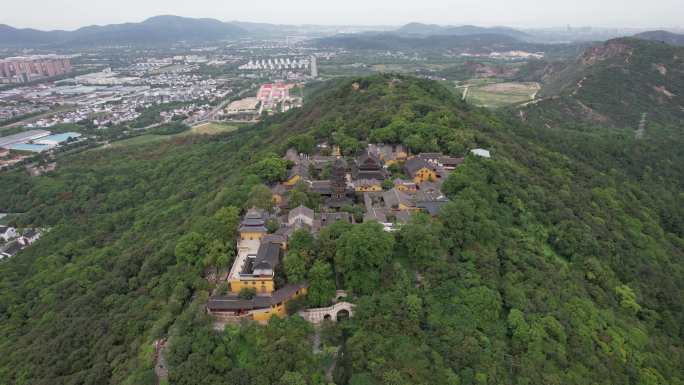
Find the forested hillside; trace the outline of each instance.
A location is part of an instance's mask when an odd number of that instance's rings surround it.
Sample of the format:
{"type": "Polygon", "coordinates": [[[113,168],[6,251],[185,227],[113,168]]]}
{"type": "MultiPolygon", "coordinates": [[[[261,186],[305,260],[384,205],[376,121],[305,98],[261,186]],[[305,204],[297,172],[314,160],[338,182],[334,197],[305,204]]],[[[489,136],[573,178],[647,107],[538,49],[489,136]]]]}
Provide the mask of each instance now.
{"type": "Polygon", "coordinates": [[[414,35],[404,36],[392,33],[366,33],[364,34],[343,34],[317,39],[315,44],[320,47],[368,50],[434,50],[455,49],[486,53],[497,51],[517,49],[534,51],[539,46],[527,43],[506,34],[486,33],[463,35],[438,34],[429,36],[414,35]]]}
{"type": "Polygon", "coordinates": [[[640,33],[634,36],[635,37],[640,39],[651,40],[665,43],[677,46],[684,46],[684,35],[661,30],[656,31],[651,31],[640,33]]]}
{"type": "Polygon", "coordinates": [[[190,137],[145,145],[96,150],[70,156],[55,173],[31,179],[19,172],[0,174],[0,211],[25,212],[18,224],[52,228],[36,245],[0,265],[0,384],[155,384],[151,346],[155,339],[170,335],[168,360],[171,384],[324,384],[332,347],[340,348],[332,379],[337,385],[470,384],[684,384],[684,195],[684,132],[664,126],[637,140],[631,131],[574,131],[525,125],[517,116],[496,116],[463,103],[439,83],[397,75],[382,75],[323,84],[302,108],[268,119],[256,127],[213,137],[190,137]],[[211,284],[201,276],[204,268],[214,263],[213,250],[232,247],[238,210],[252,205],[260,185],[284,178],[286,165],[279,158],[289,145],[310,145],[313,139],[339,144],[346,155],[359,151],[370,141],[406,144],[413,152],[436,151],[463,156],[474,146],[492,150],[492,159],[468,156],[442,187],[450,201],[436,218],[418,215],[397,233],[385,233],[378,224],[336,224],[291,248],[306,259],[308,277],[317,274],[349,291],[357,306],[352,320],[323,329],[323,353],[313,353],[312,327],[297,316],[273,321],[266,327],[248,323],[217,332],[203,309],[211,284]],[[195,252],[178,254],[178,243],[186,244],[192,232],[195,252]]]}
{"type": "Polygon", "coordinates": [[[540,95],[544,100],[525,109],[524,112],[535,125],[563,126],[583,126],[587,127],[604,126],[637,129],[645,112],[649,122],[660,124],[677,124],[684,118],[684,49],[663,43],[632,38],[624,38],[609,41],[588,49],[576,60],[560,68],[547,66],[540,79],[544,83],[540,95]]]}

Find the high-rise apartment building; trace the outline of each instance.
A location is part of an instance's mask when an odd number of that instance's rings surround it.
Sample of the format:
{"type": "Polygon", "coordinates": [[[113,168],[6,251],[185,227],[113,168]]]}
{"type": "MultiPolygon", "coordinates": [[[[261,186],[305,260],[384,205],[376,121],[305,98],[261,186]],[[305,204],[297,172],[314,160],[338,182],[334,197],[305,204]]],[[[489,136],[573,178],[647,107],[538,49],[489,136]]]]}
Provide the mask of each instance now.
{"type": "Polygon", "coordinates": [[[39,55],[41,56],[13,57],[4,59],[0,59],[0,83],[24,83],[43,78],[54,77],[66,74],[72,71],[72,67],[69,58],[55,55],[39,55]]]}
{"type": "Polygon", "coordinates": [[[312,78],[318,78],[318,73],[317,60],[316,56],[312,55],[310,59],[310,63],[311,75],[312,78]]]}

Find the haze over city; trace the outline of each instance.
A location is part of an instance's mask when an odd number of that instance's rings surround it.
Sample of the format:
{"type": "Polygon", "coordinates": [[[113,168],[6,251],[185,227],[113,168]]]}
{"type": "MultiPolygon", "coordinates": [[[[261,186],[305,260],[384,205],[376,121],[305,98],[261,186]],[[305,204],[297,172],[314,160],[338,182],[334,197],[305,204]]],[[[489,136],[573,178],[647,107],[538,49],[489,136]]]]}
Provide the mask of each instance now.
{"type": "Polygon", "coordinates": [[[682,5],[680,0],[639,1],[633,0],[605,0],[551,1],[521,0],[514,2],[503,0],[459,0],[455,1],[431,0],[416,2],[398,2],[391,0],[328,2],[308,0],[241,2],[226,2],[215,0],[199,0],[195,1],[167,0],[98,2],[96,7],[90,0],[57,0],[42,2],[38,8],[33,2],[9,2],[3,6],[0,23],[23,28],[72,30],[83,26],[142,21],[148,17],[163,14],[172,14],[190,17],[210,17],[225,21],[234,20],[288,24],[359,25],[399,25],[411,22],[445,24],[506,25],[519,27],[580,26],[624,27],[682,27],[682,5]]]}

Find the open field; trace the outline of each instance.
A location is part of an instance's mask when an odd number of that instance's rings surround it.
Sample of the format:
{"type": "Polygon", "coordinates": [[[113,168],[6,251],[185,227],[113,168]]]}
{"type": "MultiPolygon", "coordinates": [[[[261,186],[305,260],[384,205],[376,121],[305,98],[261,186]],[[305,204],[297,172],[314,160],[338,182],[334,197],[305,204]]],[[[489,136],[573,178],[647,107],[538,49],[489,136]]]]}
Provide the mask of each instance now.
{"type": "Polygon", "coordinates": [[[149,134],[142,135],[114,142],[104,147],[99,148],[114,148],[145,144],[163,141],[172,138],[179,136],[177,135],[162,135],[149,134]]]}
{"type": "Polygon", "coordinates": [[[199,125],[194,127],[188,132],[181,133],[180,135],[196,134],[213,135],[230,132],[237,130],[240,126],[239,124],[231,123],[210,122],[205,124],[199,125]]]}
{"type": "Polygon", "coordinates": [[[111,143],[107,148],[114,148],[135,145],[145,144],[157,142],[190,135],[214,135],[231,132],[237,130],[241,124],[229,123],[212,122],[193,127],[189,130],[184,132],[172,135],[145,134],[111,143]]]}
{"type": "Polygon", "coordinates": [[[499,83],[473,86],[469,88],[467,96],[467,101],[474,105],[491,108],[497,108],[520,103],[528,102],[534,99],[540,88],[539,83],[521,83],[509,82],[507,83],[499,83]]]}

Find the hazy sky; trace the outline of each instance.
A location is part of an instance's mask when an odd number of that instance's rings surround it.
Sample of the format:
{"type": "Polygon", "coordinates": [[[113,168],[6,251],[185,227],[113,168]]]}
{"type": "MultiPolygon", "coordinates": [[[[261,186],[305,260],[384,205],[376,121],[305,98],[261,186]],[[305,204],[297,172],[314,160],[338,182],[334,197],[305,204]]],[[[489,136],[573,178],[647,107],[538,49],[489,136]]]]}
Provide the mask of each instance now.
{"type": "Polygon", "coordinates": [[[413,21],[442,24],[506,25],[521,27],[576,25],[586,25],[616,27],[681,27],[684,23],[684,0],[450,0],[224,0],[56,0],[18,1],[2,0],[3,4],[0,13],[0,24],[41,29],[73,29],[86,25],[141,21],[148,17],[163,14],[172,14],[191,17],[210,17],[227,21],[234,20],[294,24],[363,25],[397,25],[413,21]]]}

